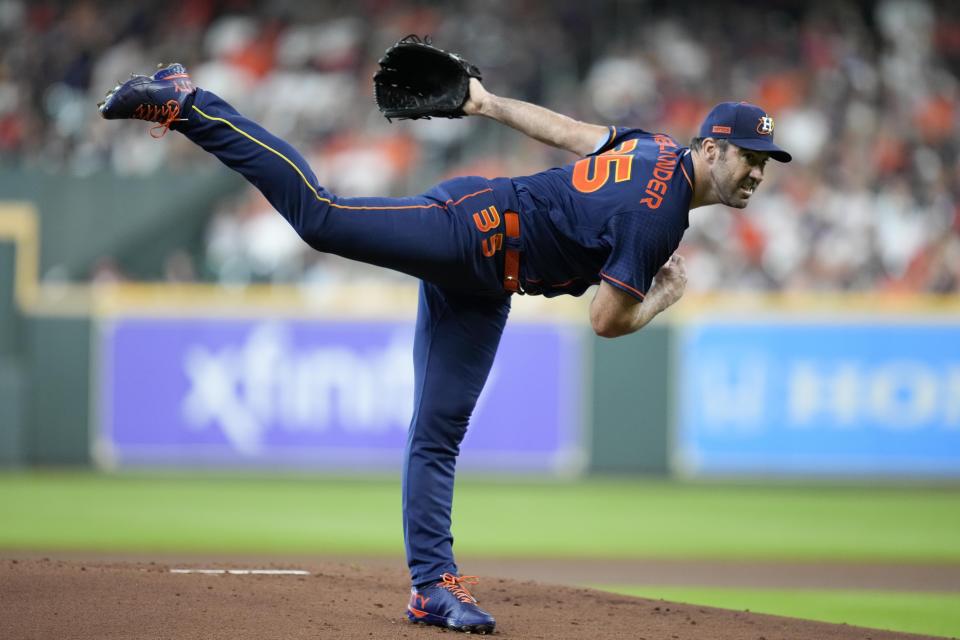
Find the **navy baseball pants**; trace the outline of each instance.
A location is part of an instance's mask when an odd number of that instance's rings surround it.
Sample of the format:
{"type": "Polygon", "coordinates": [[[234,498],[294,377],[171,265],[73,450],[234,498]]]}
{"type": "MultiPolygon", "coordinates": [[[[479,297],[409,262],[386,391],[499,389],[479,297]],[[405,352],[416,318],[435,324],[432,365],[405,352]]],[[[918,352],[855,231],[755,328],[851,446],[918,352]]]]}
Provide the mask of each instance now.
{"type": "Polygon", "coordinates": [[[403,467],[403,523],[407,557],[413,584],[418,587],[437,582],[445,571],[459,575],[452,551],[451,516],[456,458],[472,412],[489,373],[510,308],[510,294],[504,290],[502,245],[490,238],[503,230],[503,211],[517,211],[516,197],[509,179],[459,178],[444,182],[420,196],[405,198],[346,198],[333,195],[320,186],[303,157],[288,144],[241,115],[216,95],[198,89],[186,121],[174,127],[258,188],[309,245],[315,249],[407,273],[421,279],[414,347],[415,400],[403,467]]]}

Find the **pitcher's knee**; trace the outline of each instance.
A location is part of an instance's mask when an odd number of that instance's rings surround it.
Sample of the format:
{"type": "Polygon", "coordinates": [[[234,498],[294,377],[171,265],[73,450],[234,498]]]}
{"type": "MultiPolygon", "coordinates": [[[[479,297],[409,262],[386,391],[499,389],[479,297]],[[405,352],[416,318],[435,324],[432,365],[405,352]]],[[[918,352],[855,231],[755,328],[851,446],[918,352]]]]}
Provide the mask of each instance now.
{"type": "Polygon", "coordinates": [[[430,448],[436,453],[451,453],[456,454],[459,450],[459,446],[465,436],[468,427],[469,413],[456,416],[433,413],[425,416],[422,411],[411,424],[411,444],[418,449],[430,448]]]}
{"type": "Polygon", "coordinates": [[[312,248],[318,251],[327,252],[331,250],[329,234],[324,231],[327,215],[327,207],[306,207],[291,213],[283,213],[283,216],[302,240],[312,248]]]}

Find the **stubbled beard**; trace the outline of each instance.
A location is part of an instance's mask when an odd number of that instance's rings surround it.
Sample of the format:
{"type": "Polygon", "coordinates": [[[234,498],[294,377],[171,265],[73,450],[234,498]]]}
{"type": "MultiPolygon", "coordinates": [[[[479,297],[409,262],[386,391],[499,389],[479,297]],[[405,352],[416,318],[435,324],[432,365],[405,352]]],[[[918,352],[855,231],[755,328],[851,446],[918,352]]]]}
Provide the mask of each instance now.
{"type": "Polygon", "coordinates": [[[715,173],[712,173],[711,176],[716,193],[720,203],[726,206],[734,208],[742,209],[746,207],[747,201],[743,200],[735,203],[731,201],[734,196],[735,198],[741,187],[742,183],[743,182],[736,184],[730,192],[722,189],[715,173]]]}

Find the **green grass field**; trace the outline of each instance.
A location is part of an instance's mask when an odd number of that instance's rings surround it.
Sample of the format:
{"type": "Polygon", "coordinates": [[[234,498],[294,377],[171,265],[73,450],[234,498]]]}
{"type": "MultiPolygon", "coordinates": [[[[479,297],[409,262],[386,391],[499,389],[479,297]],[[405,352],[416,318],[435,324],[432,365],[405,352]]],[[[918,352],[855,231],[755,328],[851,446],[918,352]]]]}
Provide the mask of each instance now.
{"type": "Polygon", "coordinates": [[[956,636],[960,631],[960,594],[871,591],[706,588],[637,586],[633,587],[608,586],[596,587],[629,595],[777,615],[940,636],[956,636]]]}
{"type": "MultiPolygon", "coordinates": [[[[851,487],[687,484],[636,480],[601,480],[582,482],[493,481],[466,477],[458,483],[454,527],[459,550],[466,553],[507,556],[560,556],[933,562],[960,563],[960,488],[857,488],[851,487]]],[[[398,479],[352,479],[312,477],[252,477],[221,475],[100,475],[89,473],[0,473],[0,509],[4,516],[0,536],[1,548],[151,551],[186,551],[393,554],[400,551],[400,491],[398,479]]]]}
{"type": "MultiPolygon", "coordinates": [[[[525,557],[597,557],[948,563],[960,565],[960,487],[907,487],[802,486],[757,484],[693,484],[631,479],[576,482],[481,479],[467,476],[459,480],[454,518],[457,549],[462,554],[525,557]]],[[[0,550],[80,550],[104,552],[171,552],[401,555],[399,482],[396,478],[350,479],[324,477],[142,474],[106,475],[79,473],[0,473],[0,550]]],[[[960,601],[960,593],[900,595],[854,591],[832,593],[771,590],[662,589],[640,585],[632,593],[677,600],[901,630],[960,636],[960,601]]]]}

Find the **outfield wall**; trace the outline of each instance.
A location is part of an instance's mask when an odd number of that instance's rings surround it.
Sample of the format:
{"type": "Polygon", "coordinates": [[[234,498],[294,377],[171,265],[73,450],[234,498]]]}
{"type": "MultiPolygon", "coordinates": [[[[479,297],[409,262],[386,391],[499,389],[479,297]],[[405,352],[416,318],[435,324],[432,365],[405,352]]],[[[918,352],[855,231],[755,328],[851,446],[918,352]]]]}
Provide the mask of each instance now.
{"type": "Polygon", "coordinates": [[[20,463],[24,454],[23,434],[25,429],[23,400],[25,396],[23,366],[20,350],[23,328],[22,317],[15,298],[14,280],[12,275],[15,271],[16,247],[11,231],[5,231],[0,220],[0,276],[0,307],[0,466],[10,466],[20,463]]]}
{"type": "MultiPolygon", "coordinates": [[[[689,476],[759,475],[933,477],[960,477],[960,327],[952,310],[930,307],[905,315],[902,310],[795,313],[783,309],[732,313],[693,300],[637,335],[615,340],[597,339],[577,317],[585,303],[579,300],[545,322],[543,300],[518,304],[464,446],[461,468],[479,471],[570,475],[583,472],[677,474],[689,476]]],[[[29,313],[25,322],[25,368],[11,378],[9,358],[0,378],[10,403],[3,417],[20,425],[3,429],[4,463],[94,463],[106,468],[187,467],[294,469],[357,473],[398,470],[412,395],[413,286],[386,316],[359,310],[313,310],[293,292],[281,303],[276,289],[263,300],[204,289],[120,288],[93,293],[90,314],[66,317],[29,313]]]]}

